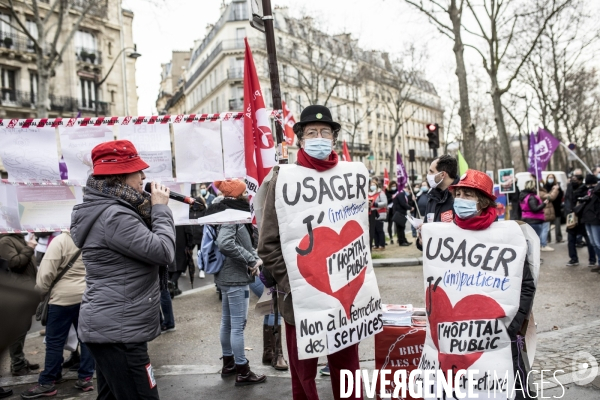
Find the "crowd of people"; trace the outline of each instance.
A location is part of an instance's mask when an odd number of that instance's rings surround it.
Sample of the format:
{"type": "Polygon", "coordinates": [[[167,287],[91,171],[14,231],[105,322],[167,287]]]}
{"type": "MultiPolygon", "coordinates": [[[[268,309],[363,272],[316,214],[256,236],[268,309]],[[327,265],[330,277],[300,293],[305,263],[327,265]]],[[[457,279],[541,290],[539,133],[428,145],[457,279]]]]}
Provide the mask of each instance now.
{"type": "MultiPolygon", "coordinates": [[[[299,360],[291,288],[282,248],[276,203],[279,193],[277,168],[268,184],[260,229],[250,224],[229,224],[214,226],[175,226],[172,213],[168,206],[169,188],[153,181],[151,193],[144,192],[144,170],[148,167],[128,140],[97,145],[92,152],[94,169],[87,182],[83,203],[74,207],[70,232],[37,235],[3,234],[0,238],[0,258],[6,260],[10,272],[29,282],[41,293],[50,293],[46,325],[46,350],[44,366],[32,364],[24,357],[25,333],[10,346],[11,371],[14,376],[22,376],[42,368],[37,384],[21,394],[24,399],[54,396],[57,392],[56,384],[62,381],[63,368],[77,368],[78,376],[75,387],[84,391],[97,390],[99,399],[159,399],[147,344],[161,334],[176,330],[172,299],[182,292],[178,284],[181,274],[196,272],[194,261],[198,256],[199,278],[212,273],[222,301],[222,314],[219,334],[222,353],[221,377],[235,376],[235,386],[242,386],[265,383],[266,376],[252,371],[245,350],[244,337],[251,291],[260,298],[266,290],[274,290],[278,308],[264,317],[262,362],[278,370],[291,370],[293,399],[316,399],[317,359],[299,360]],[[77,333],[79,348],[65,361],[62,353],[73,326],[77,333]],[[285,331],[289,361],[284,358],[281,335],[285,331]],[[223,258],[216,271],[209,268],[217,255],[223,258]],[[97,377],[96,388],[92,379],[95,372],[97,377]]],[[[377,177],[372,177],[368,186],[370,248],[375,252],[386,249],[386,225],[390,245],[411,246],[405,234],[408,215],[428,223],[441,222],[453,223],[466,230],[487,229],[497,218],[493,183],[486,174],[471,169],[461,178],[455,157],[443,154],[431,163],[426,178],[417,186],[400,188],[395,181],[384,187],[377,177]]],[[[533,176],[524,184],[524,189],[509,195],[510,218],[528,223],[539,236],[542,251],[551,253],[551,237],[557,244],[563,240],[561,215],[567,215],[568,267],[579,265],[578,248],[587,246],[589,264],[596,273],[600,247],[600,168],[584,176],[581,169],[574,170],[564,192],[553,174],[540,181],[533,176]]],[[[294,127],[299,146],[298,164],[315,176],[338,165],[338,155],[333,149],[340,127],[325,106],[308,106],[294,127]]],[[[246,184],[241,180],[233,179],[200,185],[194,204],[190,206],[190,218],[194,219],[230,209],[250,212],[246,184]]],[[[327,356],[334,395],[339,398],[341,369],[359,369],[358,344],[327,356]]],[[[525,264],[522,303],[514,323],[519,328],[531,307],[535,290],[525,264]]],[[[420,230],[412,226],[412,235],[419,250],[423,246],[420,230]]],[[[0,398],[10,396],[11,390],[0,389],[0,398]]]]}

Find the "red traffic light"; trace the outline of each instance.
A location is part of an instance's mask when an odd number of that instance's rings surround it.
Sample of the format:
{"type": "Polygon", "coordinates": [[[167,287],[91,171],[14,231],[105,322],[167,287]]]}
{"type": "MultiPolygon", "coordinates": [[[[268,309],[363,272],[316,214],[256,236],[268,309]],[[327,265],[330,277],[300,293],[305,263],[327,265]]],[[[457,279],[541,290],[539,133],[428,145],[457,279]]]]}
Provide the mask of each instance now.
{"type": "Polygon", "coordinates": [[[434,132],[436,129],[437,128],[435,124],[428,124],[427,127],[428,130],[432,132],[434,132]]]}

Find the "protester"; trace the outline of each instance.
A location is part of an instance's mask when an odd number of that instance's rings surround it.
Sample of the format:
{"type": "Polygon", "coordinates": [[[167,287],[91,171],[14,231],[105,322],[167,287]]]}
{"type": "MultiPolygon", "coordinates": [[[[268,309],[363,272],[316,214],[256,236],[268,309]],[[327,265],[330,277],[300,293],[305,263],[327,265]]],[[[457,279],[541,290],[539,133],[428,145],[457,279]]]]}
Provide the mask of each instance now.
{"type": "MultiPolygon", "coordinates": [[[[21,394],[21,398],[28,399],[53,396],[57,394],[55,383],[62,379],[63,350],[68,337],[71,326],[77,327],[82,296],[86,285],[85,280],[86,273],[80,251],[75,245],[69,232],[64,232],[52,240],[48,247],[39,268],[36,283],[36,289],[41,293],[47,293],[58,276],[66,268],[71,265],[67,271],[54,285],[51,290],[46,327],[46,349],[44,369],[40,374],[36,385],[21,394]]],[[[77,380],[74,387],[85,392],[93,390],[94,359],[88,350],[86,345],[82,343],[77,380]]]]}
{"type": "Polygon", "coordinates": [[[583,183],[584,178],[580,173],[572,176],[571,181],[567,188],[567,192],[565,196],[565,211],[567,214],[574,213],[577,207],[577,217],[578,221],[574,227],[567,229],[568,239],[568,248],[570,260],[566,265],[570,267],[579,265],[579,261],[577,251],[577,237],[584,237],[588,250],[588,265],[593,268],[596,264],[596,260],[597,256],[592,243],[588,237],[585,224],[581,221],[583,206],[578,207],[578,198],[585,198],[589,189],[583,183]]]}
{"type": "Polygon", "coordinates": [[[42,259],[47,250],[48,245],[51,243],[52,239],[60,234],[60,232],[40,232],[35,234],[36,239],[37,243],[35,250],[35,255],[37,264],[40,265],[42,259]]]}
{"type": "Polygon", "coordinates": [[[171,298],[181,294],[182,292],[178,284],[179,279],[184,272],[188,269],[188,260],[191,256],[191,252],[190,247],[194,248],[192,244],[188,242],[188,236],[186,233],[186,227],[182,225],[175,226],[176,243],[175,252],[175,260],[168,266],[169,280],[172,285],[172,293],[171,298]]]}
{"type": "Polygon", "coordinates": [[[394,236],[394,224],[392,219],[393,215],[393,209],[392,211],[393,203],[393,199],[397,192],[397,184],[395,181],[391,181],[385,189],[385,193],[388,205],[387,216],[386,223],[387,221],[387,229],[388,235],[390,239],[390,244],[394,244],[393,238],[394,236]]]}
{"type": "MultiPolygon", "coordinates": [[[[556,243],[560,243],[564,242],[562,234],[561,226],[562,216],[562,206],[564,195],[564,193],[559,183],[554,174],[549,174],[546,178],[545,189],[549,194],[556,188],[558,192],[552,203],[555,216],[554,220],[549,222],[554,225],[555,229],[553,230],[555,231],[556,243]]],[[[548,238],[548,242],[551,243],[551,229],[549,229],[548,238]]]]}
{"type": "Polygon", "coordinates": [[[175,258],[175,236],[172,212],[167,205],[170,192],[168,188],[155,182],[151,183],[151,194],[144,192],[144,171],[149,166],[141,159],[132,143],[125,139],[98,144],[92,151],[93,174],[88,177],[83,203],[75,206],[72,216],[71,233],[74,243],[81,249],[86,270],[86,287],[81,304],[78,331],[80,341],[86,344],[95,359],[99,399],[158,399],[159,395],[148,353],[147,343],[162,333],[159,318],[160,291],[167,288],[167,267],[175,258]]]}
{"type": "MultiPolygon", "coordinates": [[[[544,209],[544,220],[542,234],[543,239],[542,242],[542,251],[554,251],[554,248],[547,245],[549,241],[548,238],[549,238],[550,226],[556,219],[556,215],[553,203],[557,198],[559,193],[559,189],[557,184],[552,185],[549,191],[547,191],[543,182],[540,182],[539,194],[540,198],[546,202],[546,206],[544,209]],[[544,243],[546,244],[544,247],[544,243]]],[[[560,212],[560,205],[559,210],[560,212]]]]}
{"type": "MultiPolygon", "coordinates": [[[[27,242],[22,234],[13,233],[0,235],[0,258],[6,260],[12,276],[26,287],[34,287],[36,281],[37,269],[34,252],[37,242],[33,234],[29,234],[27,242]]],[[[13,376],[22,376],[39,369],[39,364],[31,364],[25,357],[24,351],[25,339],[31,324],[29,324],[22,334],[13,344],[9,346],[9,352],[11,360],[11,371],[13,376]]]]}
{"type": "MultiPolygon", "coordinates": [[[[493,182],[487,174],[474,170],[468,170],[461,180],[450,188],[455,199],[453,206],[455,213],[454,222],[460,229],[470,231],[482,231],[490,228],[497,219],[497,213],[493,188],[493,182]]],[[[532,308],[536,287],[529,263],[526,258],[523,267],[518,310],[512,320],[506,324],[511,343],[513,367],[514,374],[520,378],[515,381],[523,383],[523,389],[527,391],[526,386],[527,378],[521,366],[524,366],[523,355],[518,344],[518,339],[523,325],[532,308]]],[[[465,270],[459,263],[452,263],[453,268],[459,271],[465,270]]],[[[521,391],[516,390],[516,399],[526,398],[521,391]]],[[[482,291],[482,298],[486,296],[482,291]]],[[[489,370],[488,374],[495,373],[489,370]]]]}
{"type": "Polygon", "coordinates": [[[202,183],[200,186],[200,197],[203,199],[206,206],[210,206],[215,198],[215,196],[213,193],[212,194],[208,188],[206,183],[202,183]]]}
{"type": "MultiPolygon", "coordinates": [[[[576,198],[573,197],[574,190],[578,189],[583,184],[584,178],[582,170],[579,168],[573,170],[570,181],[567,185],[567,189],[565,193],[565,212],[567,215],[572,212],[577,202],[576,198]]],[[[577,234],[574,239],[575,239],[574,246],[579,247],[586,246],[583,242],[583,237],[581,234],[577,234]]]]}
{"type": "Polygon", "coordinates": [[[385,250],[385,241],[384,222],[387,218],[387,199],[384,192],[381,189],[377,180],[373,178],[369,187],[369,206],[370,212],[369,216],[370,238],[370,245],[373,250],[385,250]]]}
{"type": "MultiPolygon", "coordinates": [[[[273,171],[273,176],[267,186],[259,238],[258,254],[264,261],[264,272],[273,277],[277,285],[278,308],[285,321],[286,338],[292,381],[293,400],[306,399],[318,399],[318,395],[315,380],[317,372],[318,358],[312,358],[300,360],[298,356],[298,348],[290,281],[282,247],[279,225],[280,217],[286,210],[276,210],[275,199],[281,197],[281,188],[276,186],[280,171],[277,167],[273,171]]],[[[293,129],[298,139],[299,152],[297,162],[301,169],[318,181],[321,173],[339,167],[337,154],[333,148],[341,127],[339,123],[332,121],[330,109],[319,105],[310,105],[303,110],[300,121],[295,124],[293,129]]],[[[358,354],[358,343],[327,356],[331,377],[331,384],[335,400],[340,398],[341,369],[355,371],[360,369],[358,354]]],[[[355,387],[349,397],[362,399],[362,387],[355,387]]],[[[326,196],[322,200],[333,207],[338,203],[326,196]]],[[[381,194],[382,200],[378,200],[377,206],[387,207],[385,196],[381,194]]],[[[353,168],[359,163],[344,163],[346,168],[353,168]]],[[[376,186],[371,192],[377,192],[376,186]]]]}
{"type": "Polygon", "coordinates": [[[542,246],[541,251],[554,251],[546,248],[547,244],[543,235],[545,216],[544,209],[550,201],[546,200],[542,200],[537,194],[536,180],[533,179],[526,182],[524,190],[520,193],[520,205],[522,212],[522,221],[528,223],[535,231],[539,237],[542,246]]]}
{"type": "Polygon", "coordinates": [[[510,213],[510,220],[514,220],[517,221],[522,219],[522,211],[520,205],[520,192],[518,184],[518,180],[515,176],[515,193],[507,193],[507,198],[511,206],[510,213]]]}
{"type": "MultiPolygon", "coordinates": [[[[580,214],[580,222],[585,225],[589,243],[593,246],[596,256],[600,258],[600,185],[598,185],[598,178],[594,175],[588,174],[585,179],[585,186],[587,189],[584,196],[578,197],[581,209],[580,214]]],[[[591,269],[592,272],[600,272],[600,265],[591,269]]]]}
{"type": "MultiPolygon", "coordinates": [[[[220,374],[225,377],[237,374],[235,385],[242,386],[262,383],[266,381],[266,375],[256,374],[250,370],[249,360],[245,356],[244,334],[249,304],[249,285],[254,282],[262,262],[258,256],[253,245],[253,234],[251,224],[226,224],[219,227],[216,243],[220,251],[225,257],[221,270],[215,274],[215,281],[222,293],[222,316],[220,330],[223,366],[220,374]]],[[[220,211],[227,209],[250,211],[245,183],[238,179],[219,181],[214,183],[225,198],[217,205],[220,211]]],[[[210,205],[206,212],[209,216],[212,212],[210,205]]]]}
{"type": "Polygon", "coordinates": [[[398,238],[398,242],[399,246],[409,246],[413,243],[407,241],[405,234],[405,225],[407,221],[407,213],[411,211],[411,207],[409,203],[409,197],[412,194],[408,194],[403,190],[397,194],[393,200],[393,221],[395,224],[398,238]]]}
{"type": "Polygon", "coordinates": [[[412,214],[416,218],[424,218],[426,214],[426,208],[429,200],[429,196],[428,192],[430,191],[429,185],[428,185],[427,181],[423,181],[420,186],[417,194],[416,207],[412,214]],[[416,211],[418,207],[418,212],[416,211]]]}

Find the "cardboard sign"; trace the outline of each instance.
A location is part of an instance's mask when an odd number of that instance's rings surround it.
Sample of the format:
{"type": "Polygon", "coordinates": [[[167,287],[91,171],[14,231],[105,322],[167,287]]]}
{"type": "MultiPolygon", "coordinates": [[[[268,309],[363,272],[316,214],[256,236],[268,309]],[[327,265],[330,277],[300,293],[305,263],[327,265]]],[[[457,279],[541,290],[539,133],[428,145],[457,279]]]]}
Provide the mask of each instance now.
{"type": "MultiPolygon", "coordinates": [[[[490,228],[480,231],[464,230],[453,224],[435,223],[423,225],[422,231],[424,247],[423,264],[428,318],[427,335],[419,368],[425,370],[433,370],[434,377],[449,370],[479,370],[474,376],[478,383],[472,391],[481,398],[487,398],[488,389],[495,391],[498,399],[510,399],[514,378],[510,338],[507,329],[518,311],[523,270],[528,247],[526,239],[519,225],[515,221],[494,222],[490,228]]],[[[433,386],[433,394],[437,393],[437,386],[433,386]]],[[[461,392],[468,392],[462,386],[461,392]]]]}
{"type": "Polygon", "coordinates": [[[381,300],[372,263],[369,245],[368,212],[368,172],[363,163],[340,162],[337,166],[327,171],[321,172],[295,165],[281,165],[277,181],[275,205],[279,223],[282,248],[292,290],[299,359],[307,359],[337,352],[379,332],[382,328],[381,300]]]}

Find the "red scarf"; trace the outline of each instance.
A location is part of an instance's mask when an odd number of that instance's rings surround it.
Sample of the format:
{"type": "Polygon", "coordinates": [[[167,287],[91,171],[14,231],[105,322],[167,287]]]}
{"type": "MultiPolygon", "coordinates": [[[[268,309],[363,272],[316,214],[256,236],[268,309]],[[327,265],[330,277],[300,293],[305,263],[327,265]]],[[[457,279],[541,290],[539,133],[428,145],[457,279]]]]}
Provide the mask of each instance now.
{"type": "Polygon", "coordinates": [[[338,162],[338,154],[333,150],[327,160],[323,160],[317,159],[308,155],[301,147],[297,154],[297,163],[301,166],[308,168],[317,170],[318,172],[322,172],[330,169],[336,166],[338,162]]]}
{"type": "Polygon", "coordinates": [[[483,230],[488,228],[496,220],[497,216],[497,209],[494,207],[489,207],[484,209],[480,215],[465,219],[460,218],[458,215],[455,215],[454,221],[456,225],[463,229],[468,230],[483,230]]]}

